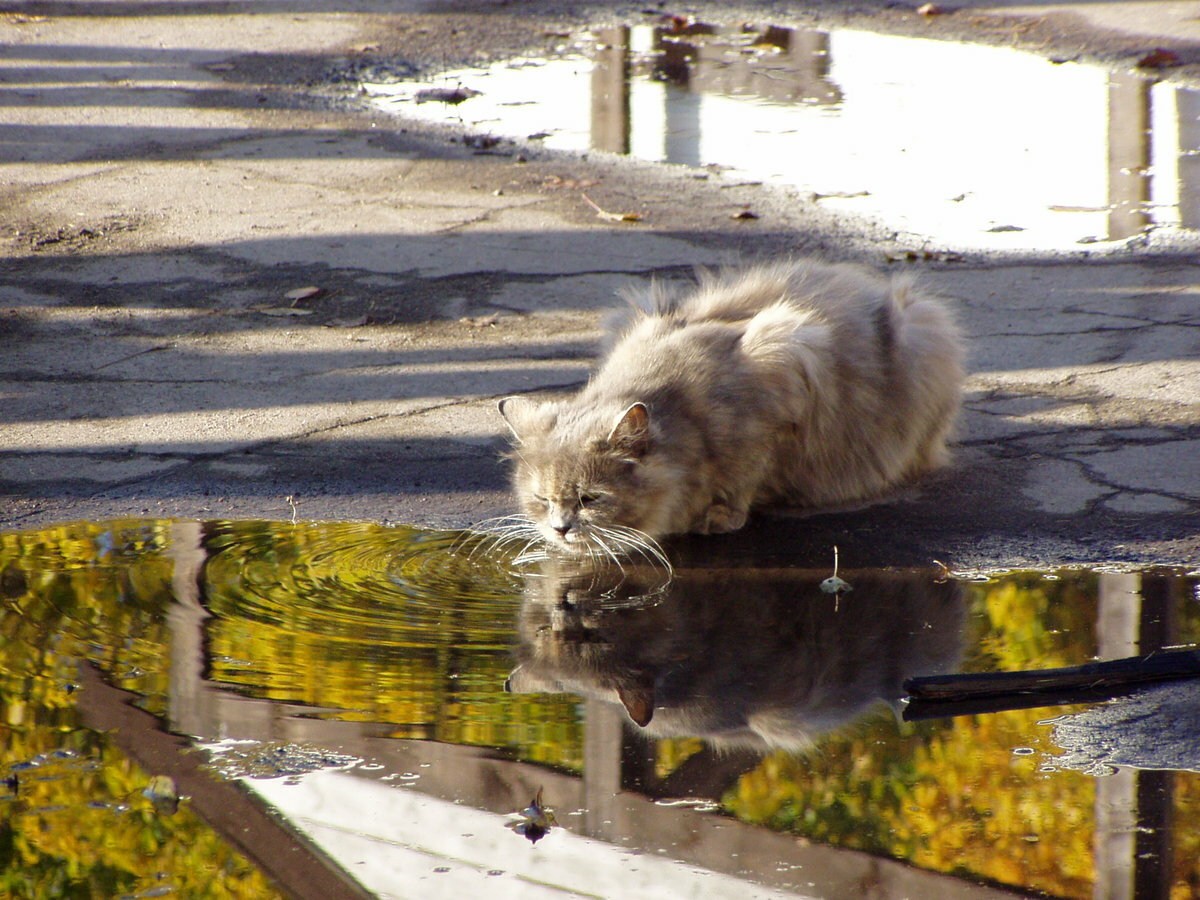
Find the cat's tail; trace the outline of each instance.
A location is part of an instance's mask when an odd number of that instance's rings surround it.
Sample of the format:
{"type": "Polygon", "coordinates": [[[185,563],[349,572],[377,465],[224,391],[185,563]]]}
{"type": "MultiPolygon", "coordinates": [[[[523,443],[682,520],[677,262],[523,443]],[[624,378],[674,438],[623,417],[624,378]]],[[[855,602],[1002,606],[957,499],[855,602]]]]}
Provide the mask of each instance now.
{"type": "Polygon", "coordinates": [[[910,274],[894,277],[891,286],[891,322],[897,357],[907,363],[896,371],[901,376],[907,404],[911,411],[910,422],[925,423],[917,442],[910,469],[913,474],[945,464],[948,458],[946,444],[956,427],[966,373],[965,343],[955,316],[944,300],[921,289],[910,274]]]}

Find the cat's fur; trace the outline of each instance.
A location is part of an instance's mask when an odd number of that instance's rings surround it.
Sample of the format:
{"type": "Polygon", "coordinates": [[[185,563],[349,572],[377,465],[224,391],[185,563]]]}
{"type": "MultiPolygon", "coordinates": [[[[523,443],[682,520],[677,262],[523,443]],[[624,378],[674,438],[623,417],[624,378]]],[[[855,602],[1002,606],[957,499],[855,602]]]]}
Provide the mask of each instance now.
{"type": "Polygon", "coordinates": [[[732,531],[744,526],[751,508],[769,505],[821,508],[872,498],[944,461],[946,439],[959,410],[964,355],[958,330],[944,304],[900,278],[889,282],[858,267],[789,261],[701,277],[694,290],[679,297],[657,285],[635,300],[638,308],[615,327],[609,351],[586,387],[572,398],[554,403],[507,397],[499,406],[514,436],[515,490],[524,513],[550,543],[583,554],[612,556],[637,549],[639,533],[655,538],[674,533],[732,531]]]}
{"type": "Polygon", "coordinates": [[[951,672],[961,659],[966,608],[961,585],[928,572],[843,571],[853,590],[838,598],[819,587],[828,572],[778,569],[677,569],[672,579],[651,566],[600,569],[551,560],[528,575],[519,626],[518,662],[505,687],[512,692],[568,692],[620,705],[649,737],[700,736],[719,746],[802,749],[822,734],[851,722],[881,703],[897,705],[907,677],[951,672]]]}

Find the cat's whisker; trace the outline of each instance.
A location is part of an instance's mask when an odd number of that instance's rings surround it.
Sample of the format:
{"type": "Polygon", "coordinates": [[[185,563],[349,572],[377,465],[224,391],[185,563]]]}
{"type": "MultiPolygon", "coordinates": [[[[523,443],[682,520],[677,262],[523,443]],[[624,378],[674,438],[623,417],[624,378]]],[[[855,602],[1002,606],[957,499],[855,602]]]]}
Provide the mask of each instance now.
{"type": "Polygon", "coordinates": [[[517,565],[524,565],[530,563],[543,562],[549,559],[549,554],[545,551],[545,546],[536,540],[531,540],[524,546],[519,554],[513,559],[513,563],[517,565]]]}
{"type": "Polygon", "coordinates": [[[599,547],[604,553],[617,567],[624,574],[625,570],[620,557],[600,536],[602,532],[606,536],[610,536],[606,530],[598,529],[590,529],[587,536],[590,546],[599,547]]]}
{"type": "Polygon", "coordinates": [[[528,539],[537,536],[537,531],[533,526],[520,525],[515,524],[492,533],[486,536],[498,545],[505,545],[517,540],[528,539]]]}
{"type": "Polygon", "coordinates": [[[506,552],[511,545],[520,542],[524,542],[517,554],[518,560],[528,556],[530,548],[541,542],[541,535],[534,521],[525,515],[506,515],[484,520],[478,524],[473,534],[480,541],[471,551],[470,557],[483,550],[491,552],[506,552]]]}
{"type": "Polygon", "coordinates": [[[663,548],[649,535],[636,529],[620,526],[606,528],[606,535],[628,554],[635,552],[648,562],[652,564],[657,563],[667,570],[668,575],[673,574],[673,568],[663,548]]]}
{"type": "Polygon", "coordinates": [[[539,540],[530,539],[525,541],[515,553],[512,558],[513,565],[524,565],[530,562],[541,561],[548,558],[544,544],[539,540]]]}
{"type": "Polygon", "coordinates": [[[468,558],[473,558],[474,554],[480,549],[480,545],[487,543],[493,535],[488,530],[474,529],[467,529],[458,534],[451,546],[451,551],[457,553],[469,546],[468,558]]]}
{"type": "Polygon", "coordinates": [[[528,516],[517,513],[513,513],[488,518],[481,520],[474,526],[478,530],[487,530],[495,525],[514,522],[521,523],[532,523],[532,521],[528,516]]]}
{"type": "Polygon", "coordinates": [[[485,519],[478,523],[472,533],[477,534],[494,534],[503,535],[516,530],[536,531],[536,524],[527,516],[513,514],[485,519]]]}
{"type": "Polygon", "coordinates": [[[453,549],[457,551],[470,541],[474,542],[468,553],[468,559],[474,560],[477,554],[485,549],[489,550],[501,546],[504,540],[498,533],[472,532],[456,543],[453,549]]]}

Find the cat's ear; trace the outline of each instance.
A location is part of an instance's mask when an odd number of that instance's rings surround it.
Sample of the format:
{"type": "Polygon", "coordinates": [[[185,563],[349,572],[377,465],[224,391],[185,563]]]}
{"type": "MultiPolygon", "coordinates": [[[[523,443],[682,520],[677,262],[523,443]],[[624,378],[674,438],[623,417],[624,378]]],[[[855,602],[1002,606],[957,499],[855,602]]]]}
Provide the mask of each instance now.
{"type": "Polygon", "coordinates": [[[650,446],[649,412],[645,404],[638,402],[628,407],[619,417],[607,439],[608,444],[634,459],[644,456],[650,446]]]}
{"type": "Polygon", "coordinates": [[[653,686],[646,687],[636,685],[618,687],[617,691],[619,699],[626,709],[630,717],[638,726],[643,727],[649,724],[653,717],[655,698],[653,686]]]}
{"type": "Polygon", "coordinates": [[[497,405],[498,410],[508,426],[513,437],[517,443],[523,442],[523,436],[528,434],[533,428],[535,420],[539,418],[541,406],[533,401],[520,397],[507,397],[499,401],[497,405]]]}

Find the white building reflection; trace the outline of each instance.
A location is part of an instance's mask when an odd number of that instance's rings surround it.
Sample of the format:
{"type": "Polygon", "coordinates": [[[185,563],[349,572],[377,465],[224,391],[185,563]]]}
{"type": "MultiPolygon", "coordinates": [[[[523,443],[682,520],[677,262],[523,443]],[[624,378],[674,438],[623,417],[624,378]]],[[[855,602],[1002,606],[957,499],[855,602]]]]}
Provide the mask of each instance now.
{"type": "Polygon", "coordinates": [[[508,63],[438,76],[483,92],[456,107],[410,102],[419,84],[366,86],[384,108],[415,118],[459,122],[471,129],[521,138],[541,133],[548,148],[627,153],[644,160],[730,169],[732,175],[796,189],[837,212],[876,220],[910,240],[966,249],[1077,250],[1142,234],[1149,227],[1170,230],[1195,227],[1198,217],[1195,156],[1200,146],[1200,104],[1194,91],[1142,77],[1002,48],[848,31],[819,32],[774,27],[722,37],[692,26],[681,34],[662,27],[642,26],[602,31],[590,58],[508,63]]]}

